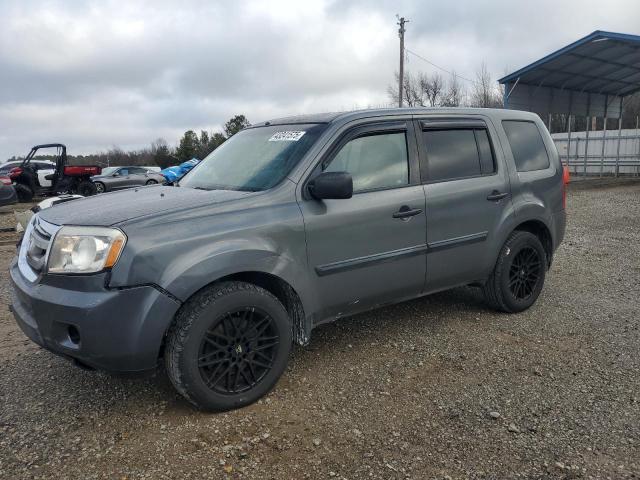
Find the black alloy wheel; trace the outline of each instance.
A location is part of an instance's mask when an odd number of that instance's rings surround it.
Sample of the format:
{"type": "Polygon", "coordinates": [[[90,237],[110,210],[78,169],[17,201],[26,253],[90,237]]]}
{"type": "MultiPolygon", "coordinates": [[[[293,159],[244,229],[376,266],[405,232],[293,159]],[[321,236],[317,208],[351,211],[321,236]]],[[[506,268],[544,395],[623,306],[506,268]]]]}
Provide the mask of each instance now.
{"type": "Polygon", "coordinates": [[[547,253],[543,246],[540,238],[531,232],[515,230],[507,239],[501,249],[493,271],[482,287],[485,298],[490,306],[498,311],[513,313],[525,310],[534,304],[542,291],[548,266],[547,253]]]}
{"type": "Polygon", "coordinates": [[[509,288],[513,296],[519,300],[524,300],[528,298],[533,294],[540,279],[540,272],[542,265],[541,260],[536,249],[529,247],[525,247],[518,252],[511,263],[509,274],[509,288]]]}
{"type": "Polygon", "coordinates": [[[243,307],[230,312],[215,320],[211,328],[205,333],[200,346],[198,358],[198,369],[203,380],[210,389],[222,394],[236,394],[249,390],[257,385],[271,370],[276,356],[280,339],[273,318],[265,312],[254,307],[243,307]]]}
{"type": "Polygon", "coordinates": [[[256,285],[240,281],[221,281],[206,287],[191,297],[181,308],[168,332],[164,353],[166,369],[171,382],[182,395],[198,408],[209,411],[222,411],[249,405],[265,395],[272,389],[285,370],[292,344],[292,327],[290,317],[282,303],[270,292],[256,285]]]}

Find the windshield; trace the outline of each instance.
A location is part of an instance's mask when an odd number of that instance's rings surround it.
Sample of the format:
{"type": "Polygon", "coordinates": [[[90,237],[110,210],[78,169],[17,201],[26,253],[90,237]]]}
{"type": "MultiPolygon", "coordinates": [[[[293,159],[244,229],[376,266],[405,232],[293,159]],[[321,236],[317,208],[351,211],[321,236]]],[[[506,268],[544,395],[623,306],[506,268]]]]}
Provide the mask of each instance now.
{"type": "Polygon", "coordinates": [[[210,190],[216,189],[250,191],[261,191],[274,187],[290,172],[326,128],[326,124],[305,124],[303,125],[285,125],[269,126],[247,129],[236,134],[216,149],[186,175],[180,182],[180,186],[210,190]]]}
{"type": "Polygon", "coordinates": [[[102,169],[101,174],[107,176],[113,174],[120,167],[107,167],[102,169]]]}

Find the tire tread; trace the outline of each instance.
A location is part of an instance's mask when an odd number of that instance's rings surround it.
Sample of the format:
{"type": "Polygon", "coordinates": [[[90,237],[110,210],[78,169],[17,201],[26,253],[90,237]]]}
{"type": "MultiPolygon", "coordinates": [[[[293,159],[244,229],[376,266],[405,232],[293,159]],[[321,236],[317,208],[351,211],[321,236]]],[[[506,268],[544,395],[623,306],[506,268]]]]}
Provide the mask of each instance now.
{"type": "MultiPolygon", "coordinates": [[[[522,230],[515,230],[509,236],[502,247],[496,264],[489,278],[482,288],[485,299],[488,305],[495,310],[508,313],[513,313],[517,311],[510,307],[505,300],[503,290],[500,284],[505,264],[506,254],[506,250],[523,238],[528,238],[533,237],[535,241],[539,242],[538,238],[530,232],[522,230]]],[[[546,263],[546,259],[542,260],[546,263]]]]}
{"type": "Polygon", "coordinates": [[[180,360],[189,331],[192,325],[198,318],[202,311],[213,302],[227,295],[240,291],[250,291],[256,294],[267,296],[279,303],[281,302],[272,294],[259,286],[250,283],[238,281],[226,281],[210,285],[194,295],[181,307],[168,331],[164,357],[166,371],[171,382],[177,391],[193,405],[198,408],[203,407],[189,394],[189,390],[185,384],[180,367],[180,360]]]}

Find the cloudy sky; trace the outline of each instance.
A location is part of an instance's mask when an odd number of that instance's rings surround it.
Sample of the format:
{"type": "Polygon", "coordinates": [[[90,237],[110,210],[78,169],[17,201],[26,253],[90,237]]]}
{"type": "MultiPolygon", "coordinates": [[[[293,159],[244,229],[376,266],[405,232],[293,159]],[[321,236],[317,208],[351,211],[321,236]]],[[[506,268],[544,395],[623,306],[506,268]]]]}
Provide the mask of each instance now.
{"type": "MultiPolygon", "coordinates": [[[[598,29],[640,34],[640,4],[639,0],[599,1],[462,1],[407,0],[383,1],[279,0],[218,2],[211,0],[151,1],[55,1],[1,0],[0,5],[0,160],[26,153],[32,144],[56,141],[66,143],[73,154],[103,151],[115,145],[126,149],[144,147],[159,136],[174,144],[186,129],[217,130],[232,114],[243,113],[254,122],[286,114],[353,109],[389,103],[386,91],[397,69],[398,55],[396,12],[408,18],[406,47],[439,65],[471,78],[483,59],[495,78],[598,29]]],[[[433,72],[435,68],[409,55],[407,70],[433,72]]]]}

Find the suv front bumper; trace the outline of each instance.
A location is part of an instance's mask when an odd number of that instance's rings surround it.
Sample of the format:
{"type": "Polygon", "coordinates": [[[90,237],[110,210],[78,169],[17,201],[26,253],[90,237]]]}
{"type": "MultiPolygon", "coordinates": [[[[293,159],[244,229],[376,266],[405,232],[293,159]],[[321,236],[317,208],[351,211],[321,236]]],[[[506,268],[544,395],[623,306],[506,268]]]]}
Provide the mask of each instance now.
{"type": "Polygon", "coordinates": [[[112,372],[132,372],[148,370],[156,366],[164,336],[180,304],[151,285],[117,289],[109,289],[105,287],[106,274],[77,277],[58,277],[51,282],[41,281],[30,283],[21,275],[15,258],[10,268],[12,284],[12,310],[18,325],[31,340],[54,353],[75,359],[91,367],[112,372]]]}

